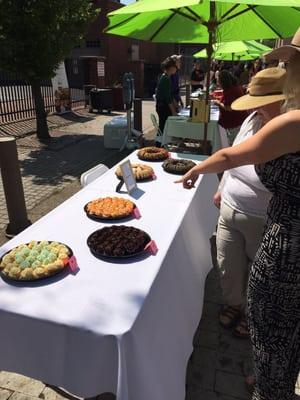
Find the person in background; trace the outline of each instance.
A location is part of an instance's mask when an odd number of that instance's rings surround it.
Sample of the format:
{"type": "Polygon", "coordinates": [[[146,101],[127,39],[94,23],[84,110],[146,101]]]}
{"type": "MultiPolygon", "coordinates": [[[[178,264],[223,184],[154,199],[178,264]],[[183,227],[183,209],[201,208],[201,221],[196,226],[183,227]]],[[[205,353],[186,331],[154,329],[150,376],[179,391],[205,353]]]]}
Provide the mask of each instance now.
{"type": "Polygon", "coordinates": [[[218,86],[219,79],[219,75],[221,70],[221,63],[218,63],[215,69],[215,78],[218,86]]]}
{"type": "Polygon", "coordinates": [[[180,95],[180,79],[179,72],[181,67],[181,63],[182,55],[171,55],[173,56],[169,57],[175,61],[177,70],[175,74],[171,75],[170,79],[171,79],[172,94],[174,101],[175,108],[178,112],[180,108],[180,107],[184,108],[184,105],[180,95]]]}
{"type": "Polygon", "coordinates": [[[205,75],[204,71],[201,68],[201,64],[199,60],[196,60],[194,63],[193,70],[191,74],[191,79],[190,84],[191,82],[191,89],[193,93],[199,89],[203,89],[203,86],[205,75]]]}
{"type": "MultiPolygon", "coordinates": [[[[210,90],[211,92],[211,86],[212,82],[216,83],[215,75],[215,71],[213,65],[210,70],[205,73],[204,82],[203,81],[204,87],[207,87],[208,78],[209,80],[209,84],[210,90]]],[[[212,86],[214,87],[214,85],[212,86]]],[[[214,90],[216,89],[212,89],[214,90]]]]}
{"type": "Polygon", "coordinates": [[[263,69],[263,63],[262,59],[259,58],[254,61],[253,74],[253,76],[257,74],[257,73],[263,69]]]}
{"type": "MultiPolygon", "coordinates": [[[[226,328],[234,327],[233,334],[244,339],[249,336],[246,313],[246,296],[249,271],[261,241],[266,217],[267,207],[272,195],[260,181],[253,165],[249,165],[231,169],[225,172],[217,192],[214,197],[214,203],[220,210],[216,241],[218,265],[220,269],[221,285],[226,305],[220,313],[219,318],[221,325],[226,328]]],[[[255,109],[244,122],[232,146],[243,142],[254,135],[258,131],[269,121],[279,115],[284,98],[283,91],[286,74],[285,70],[278,68],[273,68],[259,72],[253,79],[249,86],[248,95],[240,98],[232,104],[233,108],[241,110],[255,109]]]]}
{"type": "Polygon", "coordinates": [[[215,173],[246,165],[255,165],[256,171],[261,181],[272,194],[267,213],[267,218],[261,243],[250,271],[248,287],[248,318],[254,358],[255,385],[252,400],[295,400],[295,387],[300,369],[300,196],[300,28],[290,44],[276,49],[266,58],[276,58],[288,62],[285,89],[285,113],[271,120],[258,132],[243,143],[220,150],[207,159],[191,169],[180,181],[187,190],[193,188],[200,174],[215,173]]]}
{"type": "Polygon", "coordinates": [[[239,78],[239,84],[246,87],[249,84],[254,73],[254,66],[252,62],[247,62],[244,69],[239,78]]]}
{"type": "Polygon", "coordinates": [[[213,77],[210,83],[209,91],[212,92],[214,92],[217,88],[218,87],[217,83],[217,79],[214,77],[213,77]]]}
{"type": "Polygon", "coordinates": [[[177,115],[174,104],[172,93],[171,83],[170,79],[171,75],[175,74],[177,70],[176,64],[174,60],[170,58],[168,58],[162,62],[162,67],[163,73],[160,78],[158,83],[156,95],[156,111],[159,117],[159,127],[162,133],[163,132],[166,121],[169,116],[173,115],[177,115]]]}
{"type": "Polygon", "coordinates": [[[243,73],[245,66],[243,62],[238,62],[233,69],[233,72],[232,72],[234,76],[238,81],[239,82],[240,82],[240,78],[242,73],[243,73]]]}
{"type": "Polygon", "coordinates": [[[263,67],[264,69],[274,67],[279,67],[284,68],[284,62],[282,66],[281,63],[277,60],[272,60],[268,61],[264,60],[263,65],[263,67]]]}
{"type": "Polygon", "coordinates": [[[219,75],[219,84],[223,90],[223,94],[220,100],[215,100],[214,102],[219,108],[220,112],[219,123],[223,128],[227,130],[228,138],[231,146],[244,120],[247,118],[248,114],[246,111],[236,111],[232,110],[231,105],[233,101],[242,96],[244,92],[241,86],[237,84],[237,81],[230,72],[226,70],[222,70],[219,75]]]}

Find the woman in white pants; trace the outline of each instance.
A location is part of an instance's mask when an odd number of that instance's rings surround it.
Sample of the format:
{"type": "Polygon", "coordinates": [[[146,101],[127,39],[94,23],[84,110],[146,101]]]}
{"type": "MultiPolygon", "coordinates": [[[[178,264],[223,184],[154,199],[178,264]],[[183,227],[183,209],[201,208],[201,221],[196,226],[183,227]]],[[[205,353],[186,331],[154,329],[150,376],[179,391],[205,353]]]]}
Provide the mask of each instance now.
{"type": "MultiPolygon", "coordinates": [[[[214,204],[220,208],[220,216],[218,224],[216,244],[217,244],[217,258],[220,271],[222,291],[226,304],[220,313],[219,320],[222,326],[226,328],[234,327],[233,335],[244,338],[249,336],[247,325],[246,308],[247,289],[249,270],[261,241],[265,222],[267,206],[272,195],[261,182],[256,173],[253,165],[247,165],[226,171],[220,184],[218,192],[214,196],[214,204]]],[[[269,68],[258,73],[250,83],[248,96],[237,100],[231,106],[239,110],[256,109],[244,122],[233,144],[234,146],[248,139],[257,132],[270,120],[280,114],[281,103],[284,98],[282,94],[286,73],[282,68],[269,68]]]]}

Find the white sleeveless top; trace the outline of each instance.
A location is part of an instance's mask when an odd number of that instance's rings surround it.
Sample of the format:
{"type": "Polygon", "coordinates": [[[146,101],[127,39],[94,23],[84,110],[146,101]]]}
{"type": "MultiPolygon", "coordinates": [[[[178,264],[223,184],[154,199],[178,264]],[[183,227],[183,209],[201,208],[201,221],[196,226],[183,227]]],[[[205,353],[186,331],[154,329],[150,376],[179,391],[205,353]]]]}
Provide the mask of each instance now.
{"type": "MultiPolygon", "coordinates": [[[[230,207],[239,212],[250,215],[264,218],[266,215],[267,208],[272,195],[261,182],[257,174],[256,173],[254,165],[245,165],[247,166],[238,167],[225,172],[221,186],[222,201],[230,207]]],[[[235,140],[233,146],[245,141],[258,131],[262,126],[262,119],[260,115],[254,112],[246,119],[241,127],[240,131],[235,140]]]]}

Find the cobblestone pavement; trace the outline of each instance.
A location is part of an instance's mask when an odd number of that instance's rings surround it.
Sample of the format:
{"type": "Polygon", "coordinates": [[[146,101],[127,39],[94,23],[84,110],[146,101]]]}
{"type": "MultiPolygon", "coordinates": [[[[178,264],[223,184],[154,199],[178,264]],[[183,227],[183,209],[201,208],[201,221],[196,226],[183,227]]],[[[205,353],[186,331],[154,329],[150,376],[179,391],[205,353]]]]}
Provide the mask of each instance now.
{"type": "MultiPolygon", "coordinates": [[[[119,152],[118,150],[109,150],[104,148],[103,141],[103,131],[105,123],[111,120],[114,116],[123,114],[118,112],[107,115],[100,115],[87,113],[81,117],[79,122],[64,126],[51,132],[52,136],[57,137],[54,141],[57,145],[62,144],[62,149],[58,146],[48,149],[39,145],[34,135],[21,139],[17,139],[18,150],[27,210],[30,211],[39,203],[53,194],[61,191],[69,184],[79,179],[81,173],[99,163],[103,163],[111,166],[119,152]]],[[[143,131],[146,133],[152,130],[152,126],[149,115],[154,109],[154,102],[146,100],[143,104],[143,131]]],[[[8,222],[5,199],[2,184],[0,176],[0,231],[4,228],[8,222]]]]}
{"type": "MultiPolygon", "coordinates": [[[[32,147],[19,146],[18,149],[27,206],[29,210],[29,216],[33,222],[48,212],[81,188],[78,179],[81,172],[100,162],[105,162],[110,166],[114,165],[123,155],[115,151],[104,150],[102,134],[104,124],[110,117],[98,116],[87,121],[63,127],[58,130],[67,135],[75,132],[77,139],[72,145],[68,144],[57,151],[46,150],[35,146],[29,139],[24,143],[32,147]]],[[[216,267],[209,275],[206,283],[204,308],[202,318],[193,340],[194,350],[189,362],[187,370],[187,391],[186,400],[250,400],[250,396],[244,386],[244,377],[251,370],[250,357],[250,341],[233,338],[230,331],[222,329],[218,322],[218,311],[223,302],[216,267]]],[[[58,389],[24,376],[0,370],[0,400],[61,400],[65,399],[76,400],[77,398],[58,389]]],[[[144,102],[144,123],[143,130],[148,131],[151,126],[149,114],[153,109],[153,102],[144,102]]],[[[7,221],[3,192],[0,188],[0,231],[7,221]]],[[[113,394],[100,394],[96,400],[115,400],[113,394]]],[[[300,378],[296,390],[300,398],[300,378]]],[[[2,233],[0,237],[0,243],[5,240],[2,233]]]]}

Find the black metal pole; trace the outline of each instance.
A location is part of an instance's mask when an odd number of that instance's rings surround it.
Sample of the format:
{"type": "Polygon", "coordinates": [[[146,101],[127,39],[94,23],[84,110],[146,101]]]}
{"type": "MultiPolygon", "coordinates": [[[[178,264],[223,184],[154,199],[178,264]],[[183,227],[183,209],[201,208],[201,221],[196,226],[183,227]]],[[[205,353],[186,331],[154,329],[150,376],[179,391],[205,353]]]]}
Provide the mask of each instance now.
{"type": "Polygon", "coordinates": [[[142,132],[142,99],[138,98],[135,98],[134,101],[134,129],[136,129],[138,131],[142,132]]]}
{"type": "MultiPolygon", "coordinates": [[[[209,90],[210,88],[210,80],[211,82],[210,75],[211,65],[213,50],[213,46],[215,38],[216,22],[216,13],[215,2],[211,0],[210,5],[210,18],[208,22],[209,41],[207,49],[207,74],[206,85],[205,104],[207,108],[209,106],[210,94],[209,90]]],[[[204,138],[203,149],[205,154],[208,154],[208,145],[207,141],[208,131],[208,122],[205,122],[204,129],[204,138]]]]}
{"type": "Polygon", "coordinates": [[[0,167],[8,214],[9,220],[6,230],[6,236],[11,237],[15,236],[29,226],[32,223],[28,220],[23,188],[17,152],[16,141],[14,137],[2,137],[0,140],[0,167]]]}
{"type": "Polygon", "coordinates": [[[186,84],[186,107],[190,106],[190,102],[191,88],[190,84],[186,84]]]}

